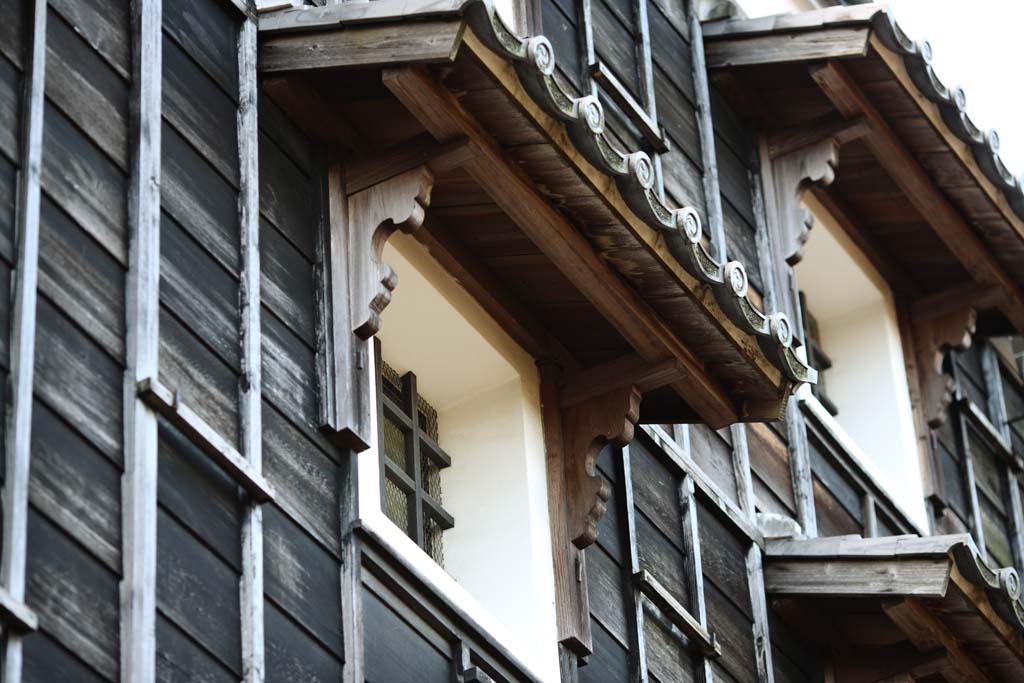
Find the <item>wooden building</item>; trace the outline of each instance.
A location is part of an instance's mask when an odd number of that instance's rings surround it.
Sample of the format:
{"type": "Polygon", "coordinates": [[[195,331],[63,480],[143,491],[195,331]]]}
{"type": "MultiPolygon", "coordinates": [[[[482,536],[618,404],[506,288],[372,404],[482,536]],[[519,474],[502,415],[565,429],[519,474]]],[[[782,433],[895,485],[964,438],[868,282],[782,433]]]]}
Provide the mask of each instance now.
{"type": "Polygon", "coordinates": [[[309,3],[265,0],[0,0],[0,370],[4,374],[0,606],[2,681],[481,683],[485,681],[817,683],[1024,681],[1024,473],[1024,180],[1004,167],[996,134],[976,128],[962,92],[940,81],[927,43],[911,40],[879,5],[793,0],[793,14],[748,18],[759,2],[696,3],[689,0],[418,0],[309,3]]]}

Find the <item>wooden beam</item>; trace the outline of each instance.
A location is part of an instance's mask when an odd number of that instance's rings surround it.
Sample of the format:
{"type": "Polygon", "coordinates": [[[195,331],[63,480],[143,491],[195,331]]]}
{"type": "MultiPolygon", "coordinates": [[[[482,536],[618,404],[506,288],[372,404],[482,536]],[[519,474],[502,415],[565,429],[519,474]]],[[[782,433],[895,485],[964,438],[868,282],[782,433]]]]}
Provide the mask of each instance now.
{"type": "Polygon", "coordinates": [[[1024,293],[1014,280],[1009,276],[956,209],[938,188],[877,110],[846,72],[841,64],[831,61],[811,68],[811,75],[825,94],[842,115],[848,118],[865,117],[872,125],[872,133],[865,138],[866,144],[914,207],[931,226],[937,235],[979,284],[997,286],[1004,293],[1000,308],[1015,327],[1024,333],[1024,293]]]}
{"type": "MultiPolygon", "coordinates": [[[[241,263],[240,304],[240,348],[241,374],[239,384],[239,426],[241,457],[253,474],[262,475],[262,353],[259,187],[259,157],[257,45],[257,27],[255,19],[247,18],[241,25],[238,36],[239,104],[237,114],[237,131],[240,177],[239,202],[239,222],[241,263]]],[[[250,499],[244,507],[241,526],[242,570],[240,585],[240,618],[242,630],[243,683],[263,683],[265,676],[263,517],[262,508],[250,499]]]]}
{"type": "Polygon", "coordinates": [[[292,33],[271,34],[260,42],[259,65],[261,73],[272,73],[351,68],[367,69],[414,63],[443,63],[453,61],[460,42],[465,25],[461,18],[411,22],[400,22],[313,33],[292,33]]]}
{"type": "Polygon", "coordinates": [[[5,598],[0,615],[10,630],[4,629],[3,656],[3,680],[20,683],[23,663],[22,632],[34,622],[34,613],[25,605],[28,535],[28,507],[32,443],[33,384],[36,335],[37,285],[39,274],[40,208],[46,49],[47,1],[35,0],[22,6],[32,6],[31,25],[27,21],[29,51],[24,67],[19,126],[22,159],[18,173],[15,237],[16,248],[11,301],[2,303],[11,306],[9,348],[10,373],[7,388],[10,403],[5,418],[5,478],[3,484],[3,535],[0,562],[0,586],[5,598]]]}
{"type": "Polygon", "coordinates": [[[197,414],[180,400],[180,396],[153,378],[146,378],[139,383],[138,389],[139,395],[147,404],[160,413],[190,441],[206,454],[225,474],[246,491],[253,500],[260,503],[274,500],[274,490],[225,438],[219,434],[197,414]]]}
{"type": "Polygon", "coordinates": [[[966,282],[917,298],[911,305],[911,314],[914,320],[919,323],[937,320],[957,311],[972,308],[978,310],[983,310],[997,305],[1001,294],[999,287],[992,285],[982,285],[972,282],[966,282]]]}
{"type": "Polygon", "coordinates": [[[987,683],[990,679],[975,663],[963,648],[958,637],[934,614],[927,609],[919,600],[912,598],[905,598],[901,600],[883,603],[883,610],[889,618],[921,652],[930,652],[942,647],[948,654],[950,670],[942,672],[945,678],[952,683],[987,683]]]}
{"type": "Polygon", "coordinates": [[[369,153],[363,158],[354,160],[344,167],[344,189],[347,195],[351,195],[422,165],[428,165],[435,176],[439,176],[468,162],[472,158],[473,148],[463,139],[455,139],[443,144],[437,142],[428,134],[424,134],[377,153],[369,153]]]}
{"type": "Polygon", "coordinates": [[[687,373],[677,359],[669,359],[656,363],[649,363],[637,354],[633,353],[595,367],[589,368],[567,376],[561,388],[560,394],[562,408],[569,407],[605,393],[612,389],[631,385],[636,387],[642,394],[670,384],[685,377],[687,373]]]}
{"type": "Polygon", "coordinates": [[[721,38],[708,43],[706,47],[707,65],[709,69],[717,69],[742,66],[787,63],[840,58],[863,57],[867,54],[870,32],[868,27],[842,27],[802,33],[721,38]]]}
{"type": "Polygon", "coordinates": [[[838,559],[826,557],[819,559],[770,557],[765,568],[765,584],[767,592],[774,595],[830,596],[861,597],[904,595],[939,598],[945,595],[948,582],[951,562],[948,557],[930,558],[896,558],[890,557],[855,559],[838,559]]]}
{"type": "Polygon", "coordinates": [[[708,22],[704,26],[705,35],[709,42],[723,36],[737,37],[742,36],[747,37],[759,34],[803,31],[848,25],[866,24],[882,9],[877,3],[865,5],[838,6],[809,11],[750,18],[739,18],[708,22]]]}
{"type": "Polygon", "coordinates": [[[671,593],[646,570],[641,570],[634,575],[634,580],[643,594],[656,606],[663,615],[685,634],[693,647],[700,653],[703,658],[713,659],[722,656],[722,650],[714,634],[709,632],[703,624],[686,610],[671,594],[671,593]]]}
{"type": "Polygon", "coordinates": [[[304,6],[261,14],[259,18],[259,34],[287,31],[307,31],[320,29],[339,28],[372,22],[385,22],[390,19],[406,21],[413,17],[420,19],[457,16],[470,0],[376,0],[372,3],[332,3],[319,6],[304,6]]]}
{"type": "Polygon", "coordinates": [[[35,631],[38,627],[38,618],[35,612],[26,606],[23,600],[17,600],[4,588],[0,587],[0,616],[5,628],[5,634],[8,638],[12,635],[19,636],[26,632],[35,631]]]}
{"type": "Polygon", "coordinates": [[[124,377],[124,473],[122,479],[122,546],[123,576],[120,589],[121,681],[143,683],[155,680],[156,574],[158,422],[155,411],[138,396],[137,384],[145,378],[158,376],[159,329],[160,237],[162,30],[162,0],[133,0],[131,4],[132,58],[131,128],[130,151],[131,162],[128,193],[128,271],[126,279],[126,367],[124,377]]]}
{"type": "Polygon", "coordinates": [[[465,136],[477,149],[477,154],[465,167],[476,181],[633,347],[646,361],[657,362],[669,357],[677,358],[686,370],[688,379],[672,384],[682,397],[711,425],[720,427],[738,420],[737,411],[720,386],[705,370],[702,363],[685,347],[647,303],[601,258],[583,235],[556,209],[547,202],[529,180],[506,159],[497,143],[423,67],[406,67],[384,71],[384,83],[437,139],[443,141],[465,136]]]}
{"type": "MultiPolygon", "coordinates": [[[[604,204],[631,234],[639,246],[646,250],[680,290],[691,295],[707,319],[707,324],[721,333],[743,358],[748,367],[756,374],[756,381],[775,387],[776,405],[772,413],[777,415],[792,386],[746,330],[734,323],[722,309],[715,297],[708,296],[708,286],[688,271],[669,249],[664,233],[645,221],[630,208],[610,175],[593,163],[575,146],[561,121],[546,112],[535,100],[519,79],[516,65],[492,51],[470,30],[463,36],[463,47],[511,101],[515,103],[569,164],[582,181],[600,197],[604,204]]],[[[704,420],[717,427],[725,424],[704,420]]]]}

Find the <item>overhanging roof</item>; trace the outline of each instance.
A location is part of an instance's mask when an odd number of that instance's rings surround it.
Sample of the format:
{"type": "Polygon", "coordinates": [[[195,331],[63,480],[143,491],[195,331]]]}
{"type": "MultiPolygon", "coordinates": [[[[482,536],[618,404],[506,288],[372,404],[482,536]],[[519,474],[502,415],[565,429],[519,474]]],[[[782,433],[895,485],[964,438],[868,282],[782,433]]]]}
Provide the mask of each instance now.
{"type": "MultiPolygon", "coordinates": [[[[979,307],[1000,311],[999,319],[1024,332],[1024,190],[1021,177],[1012,175],[1000,158],[997,133],[979,129],[968,116],[963,89],[945,86],[931,66],[932,51],[927,42],[910,40],[883,5],[871,4],[760,18],[721,21],[705,24],[705,42],[709,68],[721,92],[765,130],[791,129],[836,116],[846,119],[864,119],[872,133],[843,147],[832,188],[816,190],[828,207],[856,228],[863,250],[895,288],[912,297],[940,293],[956,285],[975,284],[979,307]]],[[[1005,323],[992,330],[1009,331],[1005,323]]]]}
{"type": "Polygon", "coordinates": [[[836,646],[879,678],[908,671],[923,681],[939,675],[946,681],[1024,681],[1024,611],[1019,574],[1012,568],[993,569],[987,565],[968,534],[928,537],[904,536],[866,539],[858,536],[795,540],[768,540],[765,557],[765,588],[787,620],[815,642],[836,646]],[[886,666],[902,670],[882,671],[886,666]]]}
{"type": "MultiPolygon", "coordinates": [[[[554,52],[545,37],[522,39],[513,34],[484,0],[413,2],[378,0],[372,3],[305,8],[261,16],[261,71],[268,77],[301,78],[307,91],[341,90],[346,78],[359,79],[372,73],[417,122],[412,134],[426,132],[440,143],[464,138],[473,155],[462,176],[439,177],[440,186],[460,180],[482,190],[496,205],[492,215],[503,214],[553,262],[648,363],[677,360],[688,375],[672,387],[710,424],[777,417],[795,383],[815,380],[815,373],[794,352],[790,325],[782,314],[764,314],[751,299],[742,263],[717,263],[705,249],[700,222],[694,210],[666,205],[653,189],[653,163],[644,152],[622,150],[605,135],[603,107],[595,97],[572,97],[554,77],[554,52]],[[588,263],[573,241],[582,234],[601,262],[588,263]],[[630,329],[641,318],[647,329],[630,329]]],[[[466,215],[440,210],[445,226],[430,235],[457,232],[466,215]]],[[[329,115],[319,119],[321,132],[333,124],[329,115]]],[[[484,265],[499,267],[494,254],[484,265]]],[[[564,320],[540,320],[556,327],[564,320]]],[[[582,371],[601,369],[584,362],[582,371]]],[[[515,275],[521,279],[530,273],[522,268],[515,275]]],[[[317,121],[306,127],[316,133],[317,121]]]]}

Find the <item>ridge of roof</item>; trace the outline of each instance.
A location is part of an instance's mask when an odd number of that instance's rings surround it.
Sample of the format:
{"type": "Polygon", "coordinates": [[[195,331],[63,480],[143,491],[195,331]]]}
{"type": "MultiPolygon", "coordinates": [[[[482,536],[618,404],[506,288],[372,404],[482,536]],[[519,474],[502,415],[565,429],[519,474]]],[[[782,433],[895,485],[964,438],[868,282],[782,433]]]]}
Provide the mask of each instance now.
{"type": "Polygon", "coordinates": [[[472,31],[489,49],[512,63],[525,89],[544,111],[563,123],[572,142],[588,160],[611,178],[629,207],[638,217],[663,235],[671,253],[688,272],[710,288],[722,309],[739,328],[754,336],[764,354],[789,380],[799,383],[815,383],[818,372],[806,363],[793,348],[793,325],[782,311],[765,314],[748,298],[749,282],[744,264],[736,260],[720,263],[702,245],[703,229],[698,212],[693,207],[671,208],[662,201],[655,189],[654,163],[644,151],[621,152],[613,145],[605,133],[604,107],[595,95],[586,95],[578,98],[565,91],[555,77],[555,54],[550,41],[542,35],[521,38],[505,23],[490,0],[470,0],[465,7],[465,16],[472,31]]]}

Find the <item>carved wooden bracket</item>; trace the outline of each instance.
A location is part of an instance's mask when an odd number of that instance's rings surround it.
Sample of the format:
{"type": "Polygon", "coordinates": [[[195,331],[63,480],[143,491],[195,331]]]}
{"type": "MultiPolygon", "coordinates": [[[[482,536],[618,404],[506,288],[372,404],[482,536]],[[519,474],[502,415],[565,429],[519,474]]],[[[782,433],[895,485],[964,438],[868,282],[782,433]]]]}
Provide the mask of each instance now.
{"type": "Polygon", "coordinates": [[[953,399],[955,384],[953,378],[943,371],[943,359],[949,350],[965,351],[970,347],[976,321],[976,310],[972,307],[964,307],[932,316],[922,315],[914,318],[916,353],[921,389],[922,410],[929,426],[933,428],[940,427],[946,420],[948,407],[953,399]]]}
{"type": "Polygon", "coordinates": [[[606,482],[596,471],[596,460],[600,452],[606,445],[621,446],[628,444],[633,438],[635,425],[638,419],[641,393],[634,385],[618,388],[565,409],[563,413],[563,436],[569,535],[571,542],[582,550],[597,540],[597,525],[605,511],[611,493],[606,482]]]}
{"type": "Polygon", "coordinates": [[[386,240],[398,229],[410,234],[422,225],[433,184],[433,175],[425,163],[349,195],[345,194],[343,168],[335,162],[328,170],[323,202],[326,207],[326,219],[322,221],[318,249],[318,347],[317,351],[321,426],[338,444],[357,452],[367,449],[372,441],[370,430],[372,366],[369,362],[369,341],[381,326],[381,314],[390,301],[398,279],[391,267],[381,261],[386,240]]]}
{"type": "Polygon", "coordinates": [[[813,185],[828,186],[834,181],[840,145],[868,133],[870,129],[863,120],[848,121],[831,119],[775,134],[767,140],[774,209],[775,240],[778,254],[787,264],[794,265],[800,261],[814,218],[800,204],[807,189],[813,185]]]}

